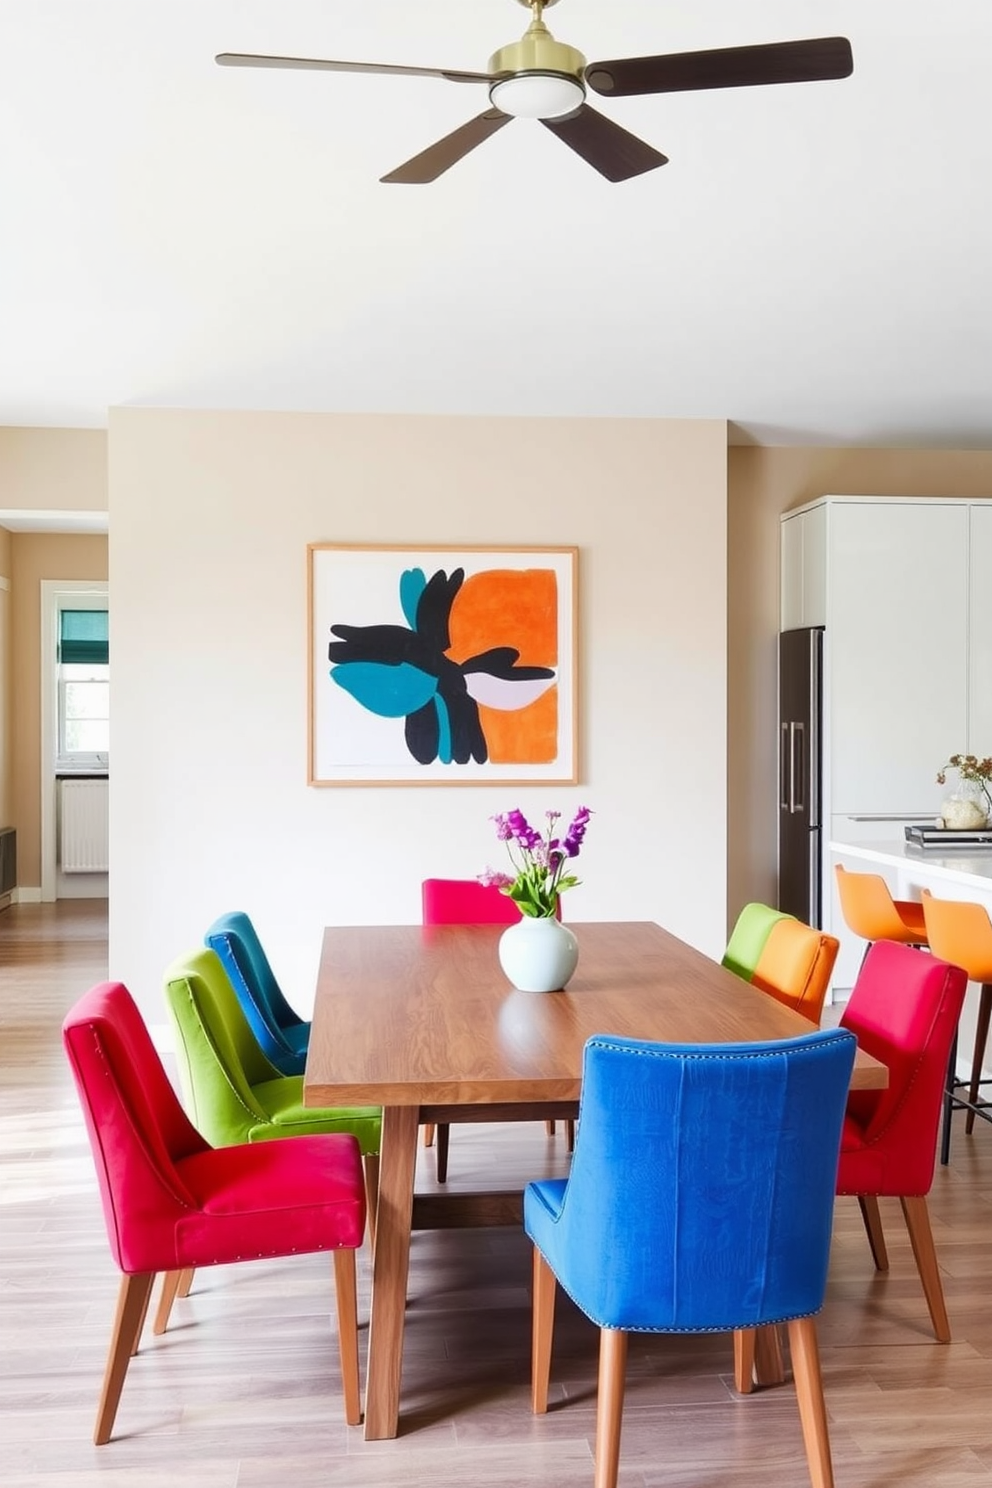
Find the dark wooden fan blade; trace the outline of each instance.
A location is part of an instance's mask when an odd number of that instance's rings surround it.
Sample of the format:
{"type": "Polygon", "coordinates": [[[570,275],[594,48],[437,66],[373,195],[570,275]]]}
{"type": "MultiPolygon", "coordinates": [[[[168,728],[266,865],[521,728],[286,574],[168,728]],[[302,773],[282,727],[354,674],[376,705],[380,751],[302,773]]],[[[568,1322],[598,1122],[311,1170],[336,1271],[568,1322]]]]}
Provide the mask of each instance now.
{"type": "Polygon", "coordinates": [[[584,82],[595,91],[611,97],[834,79],[849,76],[853,70],[853,56],[849,40],[837,37],[797,41],[589,63],[584,72],[584,82]]]}
{"type": "Polygon", "coordinates": [[[667,158],[648,144],[584,103],[575,113],[561,118],[540,120],[545,126],[611,182],[620,182],[666,164],[667,158]]]}
{"type": "Polygon", "coordinates": [[[383,183],[425,184],[433,181],[511,120],[511,116],[492,107],[440,140],[381,179],[383,183]]]}
{"type": "Polygon", "coordinates": [[[454,82],[493,83],[497,76],[484,73],[412,66],[233,53],[222,53],[215,56],[216,63],[223,66],[238,67],[290,69],[380,74],[428,76],[440,77],[454,82]]]}

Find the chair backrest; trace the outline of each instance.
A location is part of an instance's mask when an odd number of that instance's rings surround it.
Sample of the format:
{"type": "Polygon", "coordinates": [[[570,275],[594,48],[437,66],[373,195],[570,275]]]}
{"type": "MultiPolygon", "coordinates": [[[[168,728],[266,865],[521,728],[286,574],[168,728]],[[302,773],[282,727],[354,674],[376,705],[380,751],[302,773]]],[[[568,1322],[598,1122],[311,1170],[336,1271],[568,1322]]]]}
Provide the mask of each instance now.
{"type": "MultiPolygon", "coordinates": [[[[860,1148],[857,1181],[838,1191],[902,1195],[926,1195],[932,1182],[936,1153],[936,1140],[950,1049],[968,984],[964,971],[935,957],[893,942],[880,941],[871,945],[841,1019],[841,1026],[856,1034],[859,1046],[888,1067],[889,1081],[885,1090],[852,1092],[849,1108],[860,1148]]],[[[849,1140],[845,1135],[845,1162],[849,1140]]]]}
{"type": "Polygon", "coordinates": [[[880,875],[868,872],[850,872],[840,864],[835,864],[835,872],[841,908],[846,925],[856,935],[870,942],[885,940],[906,942],[906,927],[899,915],[885,879],[880,875]]]}
{"type": "Polygon", "coordinates": [[[992,982],[992,921],[985,906],[978,903],[934,898],[928,889],[922,889],[921,898],[930,948],[933,954],[945,961],[963,968],[970,979],[984,984],[992,982]]]}
{"type": "Polygon", "coordinates": [[[171,964],[165,972],[165,996],[177,1037],[177,1062],[185,1106],[196,1127],[216,1146],[248,1141],[259,1125],[269,1124],[269,1118],[253,1094],[252,1085],[284,1077],[265,1055],[255,1037],[218,955],[208,947],[195,949],[171,964]]]}
{"type": "Polygon", "coordinates": [[[821,1307],[826,1280],[841,1126],[856,1045],[849,1033],[829,1029],[782,1041],[735,1045],[686,1046],[598,1036],[586,1044],[576,1145],[559,1224],[567,1227],[569,1261],[558,1279],[599,1326],[667,1331],[731,1330],[814,1313],[821,1307]]]}
{"type": "Polygon", "coordinates": [[[757,966],[759,958],[772,927],[781,920],[792,917],[761,902],[752,902],[745,905],[740,912],[729,940],[722,961],[722,965],[744,979],[749,981],[757,966]]]}
{"type": "Polygon", "coordinates": [[[474,879],[453,879],[429,878],[422,882],[422,922],[426,925],[455,924],[512,924],[520,919],[520,912],[515,902],[493,885],[485,885],[474,879]]]}
{"type": "Polygon", "coordinates": [[[217,953],[237,994],[258,1042],[270,1058],[292,1057],[294,1051],[285,1038],[283,1030],[301,1025],[304,1021],[289,1004],[281,990],[250,917],[241,910],[220,915],[208,928],[204,937],[204,943],[217,953]]]}
{"type": "Polygon", "coordinates": [[[839,940],[794,918],[784,918],[772,925],[750,980],[753,984],[818,1025],[839,947],[839,940]]]}
{"type": "Polygon", "coordinates": [[[70,1010],[63,1023],[63,1043],[81,1103],[96,1169],[110,1247],[117,1265],[127,1274],[168,1268],[175,1249],[168,1243],[176,1225],[200,1206],[178,1173],[175,1163],[210,1149],[184,1113],[130,992],[118,981],[93,986],[70,1010]]]}

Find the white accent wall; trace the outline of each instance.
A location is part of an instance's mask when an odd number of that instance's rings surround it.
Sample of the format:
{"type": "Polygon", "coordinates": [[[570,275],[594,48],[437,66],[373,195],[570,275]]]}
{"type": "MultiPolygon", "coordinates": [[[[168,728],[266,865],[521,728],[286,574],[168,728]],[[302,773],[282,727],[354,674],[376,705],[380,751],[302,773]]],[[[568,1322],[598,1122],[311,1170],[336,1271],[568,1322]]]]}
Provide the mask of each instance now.
{"type": "Polygon", "coordinates": [[[308,1012],[324,924],[417,923],[423,876],[468,876],[503,861],[488,817],[517,805],[533,817],[586,804],[595,812],[578,866],[584,882],[564,900],[566,919],[654,919],[714,956],[726,938],[727,740],[727,430],[724,421],[563,420],[181,411],[113,408],[108,426],[114,767],[111,798],[110,976],[127,982],[152,1024],[163,1024],[162,971],[169,960],[198,943],[210,919],[234,907],[251,913],[290,1001],[308,1012]],[[308,788],[306,544],[313,541],[578,546],[580,785],[573,787],[417,786],[308,788]]]}

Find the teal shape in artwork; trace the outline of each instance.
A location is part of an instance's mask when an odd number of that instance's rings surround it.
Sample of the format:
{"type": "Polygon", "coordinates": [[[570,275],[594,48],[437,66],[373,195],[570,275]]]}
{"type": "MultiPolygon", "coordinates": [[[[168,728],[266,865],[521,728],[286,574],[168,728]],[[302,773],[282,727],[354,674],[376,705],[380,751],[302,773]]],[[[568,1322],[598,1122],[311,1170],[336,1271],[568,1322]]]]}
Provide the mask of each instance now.
{"type": "Polygon", "coordinates": [[[399,592],[401,609],[409,627],[415,632],[418,627],[418,607],[427,583],[423,569],[416,568],[403,571],[400,579],[399,592]]]}
{"type": "Polygon", "coordinates": [[[439,691],[434,698],[434,705],[437,718],[438,731],[437,758],[442,764],[451,764],[453,757],[452,735],[449,710],[443,697],[439,691]]]}
{"type": "Polygon", "coordinates": [[[439,679],[406,662],[393,665],[374,662],[345,662],[332,668],[330,674],[332,680],[369,711],[383,717],[402,717],[414,713],[435,697],[439,679]]]}

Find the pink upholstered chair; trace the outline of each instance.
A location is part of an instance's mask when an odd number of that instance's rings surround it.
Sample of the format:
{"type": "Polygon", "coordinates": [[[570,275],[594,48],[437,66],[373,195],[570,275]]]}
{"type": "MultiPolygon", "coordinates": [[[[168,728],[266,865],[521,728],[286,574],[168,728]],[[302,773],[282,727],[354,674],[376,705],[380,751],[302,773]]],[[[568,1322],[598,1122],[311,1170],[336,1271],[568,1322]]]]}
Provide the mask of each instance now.
{"type": "Polygon", "coordinates": [[[937,1340],[948,1343],[950,1332],[927,1206],[935,1166],[937,1133],[943,1102],[946,1070],[967,984],[964,970],[896,942],[877,941],[869,948],[840,1025],[854,1033],[861,1048],[888,1067],[889,1081],[887,1089],[854,1091],[849,1096],[841,1143],[836,1193],[857,1195],[877,1270],[889,1268],[877,1201],[880,1196],[899,1197],[937,1340]]]}
{"type": "Polygon", "coordinates": [[[366,1202],[360,1149],[354,1135],[326,1134],[213,1149],[191,1125],[170,1083],[134,1001],[121,982],[94,986],[69,1012],[63,1026],[64,1045],[82,1105],[96,1167],[111,1253],[122,1274],[115,1322],[94,1433],[97,1446],[110,1439],[126,1373],[138,1341],[156,1272],[176,1273],[196,1267],[324,1251],[333,1251],[341,1365],[347,1422],[356,1425],[360,1418],[355,1256],[365,1230],[366,1202]]]}
{"type": "MultiPolygon", "coordinates": [[[[458,924],[492,924],[511,925],[519,920],[520,912],[514,901],[493,885],[485,885],[474,879],[453,879],[431,878],[422,882],[422,924],[427,925],[458,924]]],[[[450,1129],[447,1124],[438,1124],[436,1128],[436,1168],[438,1181],[445,1182],[447,1174],[450,1129]]],[[[424,1124],[424,1146],[430,1146],[435,1137],[434,1125],[424,1124]]],[[[574,1148],[574,1121],[568,1120],[566,1128],[569,1153],[574,1148]]],[[[555,1134],[555,1121],[547,1121],[548,1134],[555,1134]]]]}

